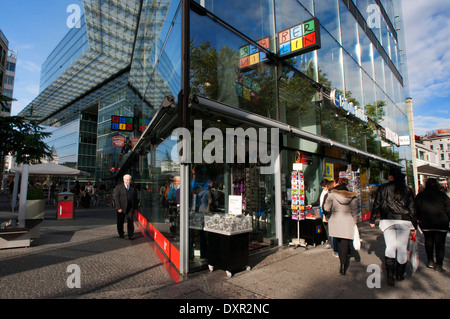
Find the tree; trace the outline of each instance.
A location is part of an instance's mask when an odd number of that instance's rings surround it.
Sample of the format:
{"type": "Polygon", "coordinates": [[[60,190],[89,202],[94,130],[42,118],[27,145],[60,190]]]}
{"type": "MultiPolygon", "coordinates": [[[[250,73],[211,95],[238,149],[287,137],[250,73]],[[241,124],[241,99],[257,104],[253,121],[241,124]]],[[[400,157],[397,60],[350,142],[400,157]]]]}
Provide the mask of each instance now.
{"type": "Polygon", "coordinates": [[[43,139],[51,135],[51,133],[44,132],[42,127],[38,125],[37,121],[28,119],[21,116],[11,116],[9,117],[0,117],[0,153],[2,169],[2,173],[1,178],[3,175],[3,169],[5,164],[4,160],[6,155],[10,155],[15,157],[17,163],[31,164],[40,163],[42,158],[47,157],[52,158],[52,154],[50,149],[43,141],[43,139]]]}

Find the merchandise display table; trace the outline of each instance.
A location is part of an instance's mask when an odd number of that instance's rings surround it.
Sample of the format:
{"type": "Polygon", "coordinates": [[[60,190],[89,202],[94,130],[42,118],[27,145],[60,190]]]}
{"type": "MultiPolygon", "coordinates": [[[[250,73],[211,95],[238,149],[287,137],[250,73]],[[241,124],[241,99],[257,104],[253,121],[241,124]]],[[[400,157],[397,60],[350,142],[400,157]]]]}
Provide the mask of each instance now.
{"type": "Polygon", "coordinates": [[[229,232],[222,232],[205,228],[208,233],[207,263],[210,271],[213,271],[215,266],[226,271],[228,277],[231,277],[233,272],[244,269],[250,270],[250,266],[248,266],[249,254],[249,231],[229,232]]]}
{"type": "Polygon", "coordinates": [[[300,220],[300,230],[301,238],[305,239],[308,245],[313,245],[314,247],[321,244],[327,240],[327,235],[323,223],[322,218],[310,218],[308,217],[303,220],[300,220]]]}

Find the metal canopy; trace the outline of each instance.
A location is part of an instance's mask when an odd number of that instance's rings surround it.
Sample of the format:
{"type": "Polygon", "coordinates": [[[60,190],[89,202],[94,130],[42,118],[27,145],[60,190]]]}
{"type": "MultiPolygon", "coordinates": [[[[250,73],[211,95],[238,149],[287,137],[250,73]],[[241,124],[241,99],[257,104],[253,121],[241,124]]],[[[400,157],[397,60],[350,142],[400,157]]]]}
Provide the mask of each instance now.
{"type": "Polygon", "coordinates": [[[450,178],[450,170],[448,170],[444,168],[442,168],[431,166],[428,164],[424,165],[422,165],[417,167],[418,173],[420,174],[437,176],[438,177],[443,177],[450,178]]]}

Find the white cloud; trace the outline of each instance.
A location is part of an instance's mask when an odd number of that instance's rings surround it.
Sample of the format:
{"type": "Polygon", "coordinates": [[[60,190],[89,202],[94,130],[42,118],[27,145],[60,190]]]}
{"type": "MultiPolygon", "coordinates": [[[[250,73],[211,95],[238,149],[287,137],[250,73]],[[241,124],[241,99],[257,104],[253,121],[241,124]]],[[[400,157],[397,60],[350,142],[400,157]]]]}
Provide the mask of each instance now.
{"type": "Polygon", "coordinates": [[[419,135],[421,136],[425,135],[426,132],[433,129],[446,128],[450,128],[450,118],[446,118],[431,116],[423,116],[419,115],[414,117],[414,123],[415,135],[419,135]]]}
{"type": "Polygon", "coordinates": [[[37,64],[34,62],[28,60],[24,60],[22,61],[18,60],[17,64],[18,68],[21,67],[27,71],[32,72],[40,73],[41,69],[41,67],[37,64]]]}
{"type": "Polygon", "coordinates": [[[28,85],[23,89],[27,92],[33,95],[37,96],[39,93],[39,85],[31,84],[28,85]]]}
{"type": "Polygon", "coordinates": [[[403,0],[403,10],[406,45],[408,61],[409,78],[411,94],[416,103],[430,96],[443,96],[450,95],[450,52],[450,6],[450,1],[403,0]]]}

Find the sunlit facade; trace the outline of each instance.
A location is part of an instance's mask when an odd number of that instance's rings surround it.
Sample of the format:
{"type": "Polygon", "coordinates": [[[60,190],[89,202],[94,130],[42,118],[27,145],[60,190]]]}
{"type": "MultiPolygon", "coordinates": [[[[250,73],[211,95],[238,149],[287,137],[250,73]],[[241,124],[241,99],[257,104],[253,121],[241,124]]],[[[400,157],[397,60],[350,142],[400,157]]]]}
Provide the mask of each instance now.
{"type": "MultiPolygon", "coordinates": [[[[228,213],[230,195],[242,195],[242,212],[252,218],[251,242],[254,248],[284,245],[297,234],[290,210],[291,170],[299,155],[307,159],[304,169],[306,202],[315,202],[323,178],[334,179],[344,172],[358,175],[361,203],[361,217],[370,209],[369,187],[385,181],[387,168],[400,165],[411,175],[411,147],[401,143],[401,138],[410,135],[405,102],[408,93],[401,7],[399,0],[262,0],[245,2],[234,0],[208,0],[190,1],[190,15],[183,15],[183,1],[107,1],[85,0],[84,4],[85,22],[89,47],[69,68],[45,89],[23,112],[39,116],[44,125],[59,127],[70,125],[80,135],[72,154],[77,154],[72,165],[88,171],[98,180],[114,181],[126,172],[131,173],[140,190],[140,208],[136,218],[144,232],[151,235],[178,272],[183,274],[205,266],[207,250],[203,211],[199,210],[200,189],[209,185],[211,197],[206,216],[228,213]],[[174,129],[183,126],[193,133],[200,120],[203,134],[208,127],[224,133],[227,128],[279,128],[279,146],[273,174],[262,174],[263,163],[248,158],[235,162],[181,161],[175,149],[178,140],[170,138],[174,129]],[[114,130],[114,121],[120,116],[134,122],[131,131],[114,130]],[[177,177],[181,177],[180,190],[170,199],[166,191],[177,183],[177,177]],[[183,88],[190,93],[189,107],[181,100],[183,88]],[[190,43],[189,60],[182,50],[182,43],[190,43]],[[83,121],[91,122],[92,130],[81,130],[83,121]],[[300,24],[305,38],[299,43],[300,24]]],[[[253,141],[246,140],[246,151],[253,141]]]]}

